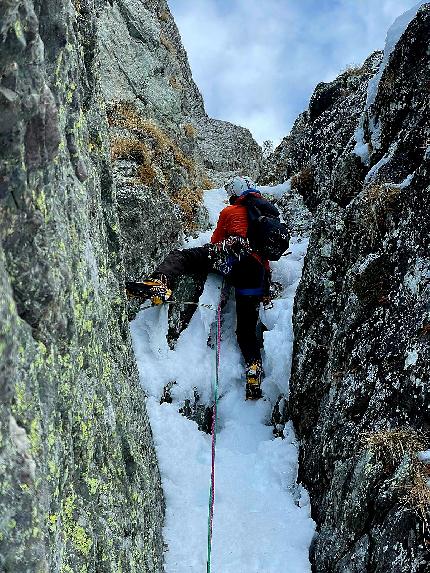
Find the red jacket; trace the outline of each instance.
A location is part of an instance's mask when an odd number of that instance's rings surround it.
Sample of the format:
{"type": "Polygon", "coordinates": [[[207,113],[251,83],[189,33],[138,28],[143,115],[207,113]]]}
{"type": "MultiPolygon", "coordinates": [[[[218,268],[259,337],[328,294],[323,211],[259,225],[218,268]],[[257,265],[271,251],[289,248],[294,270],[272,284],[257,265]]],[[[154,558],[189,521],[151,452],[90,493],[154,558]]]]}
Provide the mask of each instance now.
{"type": "MultiPolygon", "coordinates": [[[[226,207],[220,213],[216,228],[211,238],[211,243],[218,243],[231,236],[240,236],[246,239],[248,230],[248,212],[247,207],[242,204],[245,200],[247,196],[241,196],[236,200],[234,204],[226,207]]],[[[254,257],[267,268],[269,268],[269,263],[256,253],[252,253],[254,257]]],[[[260,193],[249,193],[253,195],[260,198],[260,193]]]]}

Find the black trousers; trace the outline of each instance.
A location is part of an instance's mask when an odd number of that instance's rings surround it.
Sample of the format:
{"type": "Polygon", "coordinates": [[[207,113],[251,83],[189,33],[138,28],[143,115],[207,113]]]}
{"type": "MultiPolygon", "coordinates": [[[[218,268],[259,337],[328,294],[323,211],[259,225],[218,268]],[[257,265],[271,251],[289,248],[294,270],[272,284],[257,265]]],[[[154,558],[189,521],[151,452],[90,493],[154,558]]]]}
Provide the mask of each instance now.
{"type": "MultiPolygon", "coordinates": [[[[259,289],[266,281],[266,273],[264,267],[253,256],[248,256],[235,264],[231,273],[227,279],[236,288],[236,315],[237,321],[236,334],[239,347],[246,363],[261,359],[260,347],[256,332],[259,313],[259,306],[262,295],[244,294],[240,292],[245,289],[259,289]]],[[[196,274],[205,275],[209,272],[215,272],[210,263],[209,252],[209,244],[201,247],[172,251],[155,270],[153,276],[165,275],[170,286],[174,287],[178,278],[185,274],[196,274]]]]}

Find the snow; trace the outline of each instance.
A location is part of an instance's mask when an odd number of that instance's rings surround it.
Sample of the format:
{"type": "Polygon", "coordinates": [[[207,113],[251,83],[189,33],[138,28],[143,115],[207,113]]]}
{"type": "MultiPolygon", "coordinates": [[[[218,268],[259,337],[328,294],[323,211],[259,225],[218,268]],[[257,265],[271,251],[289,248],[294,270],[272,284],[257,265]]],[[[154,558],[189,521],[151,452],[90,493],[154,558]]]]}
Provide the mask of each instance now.
{"type": "MultiPolygon", "coordinates": [[[[293,342],[292,315],[294,296],[301,274],[308,241],[295,237],[290,244],[291,254],[272,264],[274,279],[283,284],[283,291],[270,310],[261,310],[261,317],[268,329],[264,336],[263,366],[266,374],[263,384],[264,401],[250,402],[244,401],[243,363],[236,341],[234,296],[230,298],[223,310],[217,444],[215,506],[213,540],[212,571],[227,573],[306,573],[311,571],[308,554],[315,527],[310,515],[309,499],[306,491],[297,482],[298,451],[293,426],[288,422],[284,431],[284,439],[273,438],[270,419],[273,406],[280,393],[287,395],[293,342]]],[[[206,570],[208,506],[211,459],[211,437],[199,431],[196,424],[177,412],[184,399],[192,399],[196,388],[204,403],[210,403],[215,367],[215,351],[206,343],[212,332],[216,311],[199,306],[177,342],[174,351],[166,343],[167,321],[167,307],[154,307],[141,311],[131,326],[134,346],[142,383],[147,394],[147,406],[155,441],[166,500],[166,519],[164,534],[167,549],[165,557],[166,573],[200,573],[206,570]],[[166,384],[176,381],[172,388],[173,404],[160,404],[160,397],[166,384]]],[[[215,224],[227,198],[223,189],[206,191],[205,201],[211,223],[215,224]]],[[[221,278],[209,274],[200,302],[216,308],[221,294],[221,278]]],[[[262,187],[261,192],[280,195],[290,190],[287,183],[276,188],[262,187]]],[[[212,231],[207,231],[186,244],[201,244],[207,241],[212,231]]]]}
{"type": "Polygon", "coordinates": [[[373,166],[372,167],[367,174],[364,182],[367,183],[376,177],[380,168],[389,162],[392,156],[392,152],[391,151],[386,154],[373,166]]]}
{"type": "Polygon", "coordinates": [[[276,198],[280,198],[287,193],[291,192],[291,179],[289,179],[283,183],[273,186],[259,186],[258,189],[263,195],[266,194],[270,195],[276,198]]]}
{"type": "Polygon", "coordinates": [[[416,364],[418,360],[418,352],[415,350],[408,352],[405,361],[405,368],[407,368],[416,364]]]}
{"type": "Polygon", "coordinates": [[[391,186],[395,188],[402,189],[409,187],[414,177],[415,173],[416,172],[409,174],[403,181],[397,184],[392,184],[391,186]]]}
{"type": "MultiPolygon", "coordinates": [[[[396,45],[412,20],[414,19],[419,9],[427,1],[422,1],[398,17],[391,26],[387,32],[383,58],[378,70],[369,82],[368,86],[365,110],[360,119],[359,125],[354,133],[354,137],[356,144],[353,150],[354,154],[361,158],[363,164],[368,166],[369,160],[369,143],[365,141],[364,126],[366,115],[375,101],[378,91],[380,81],[384,71],[388,64],[396,45]]],[[[370,116],[368,124],[372,147],[374,149],[379,149],[380,145],[381,125],[373,116],[370,116]]]]}
{"type": "Polygon", "coordinates": [[[428,464],[430,464],[430,450],[425,451],[421,452],[418,455],[418,459],[422,462],[428,464]]]}
{"type": "Polygon", "coordinates": [[[352,152],[359,157],[364,165],[368,165],[369,159],[369,144],[365,142],[364,138],[364,134],[363,121],[364,116],[363,115],[359,126],[356,130],[354,134],[354,138],[356,142],[356,144],[352,152]]]}
{"type": "Polygon", "coordinates": [[[383,58],[380,68],[373,78],[369,81],[366,107],[367,109],[374,103],[377,93],[380,80],[385,69],[389,62],[390,57],[395,48],[396,45],[412,20],[414,19],[418,11],[422,5],[427,3],[428,0],[420,2],[397,18],[387,32],[383,58]]]}

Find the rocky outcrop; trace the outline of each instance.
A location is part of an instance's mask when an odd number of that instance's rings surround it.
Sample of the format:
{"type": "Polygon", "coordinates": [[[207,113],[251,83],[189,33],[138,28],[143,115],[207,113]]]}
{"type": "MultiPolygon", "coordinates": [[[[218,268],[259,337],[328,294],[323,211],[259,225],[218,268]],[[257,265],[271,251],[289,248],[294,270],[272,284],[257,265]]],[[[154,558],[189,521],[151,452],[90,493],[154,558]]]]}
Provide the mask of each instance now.
{"type": "Polygon", "coordinates": [[[96,38],[98,13],[106,8],[103,2],[74,2],[11,0],[0,5],[0,328],[0,570],[7,572],[101,572],[120,571],[159,572],[163,571],[161,530],[163,519],[163,499],[151,433],[132,353],[122,288],[124,278],[116,197],[111,168],[108,129],[99,82],[96,38]]]}
{"type": "Polygon", "coordinates": [[[181,239],[183,233],[205,225],[205,214],[200,208],[201,189],[229,171],[258,172],[261,151],[247,130],[208,118],[199,91],[194,83],[179,34],[165,1],[45,0],[10,0],[0,5],[0,536],[0,567],[1,571],[100,572],[117,571],[162,572],[163,497],[152,438],[131,347],[123,287],[125,274],[132,279],[147,272],[181,239]]]}
{"type": "Polygon", "coordinates": [[[188,233],[205,226],[205,217],[201,209],[202,190],[224,182],[229,175],[243,172],[254,176],[258,176],[261,160],[261,150],[247,129],[207,117],[201,95],[193,80],[186,53],[182,45],[179,33],[165,0],[116,0],[103,11],[98,29],[100,52],[102,90],[107,103],[111,134],[115,179],[118,189],[121,231],[128,248],[125,253],[125,264],[128,277],[133,279],[152,270],[156,262],[181,241],[183,228],[188,233]]]}
{"type": "Polygon", "coordinates": [[[430,214],[429,195],[430,190],[429,71],[430,4],[423,5],[391,51],[386,51],[380,69],[381,54],[371,55],[362,68],[347,71],[332,83],[318,85],[307,111],[299,117],[291,133],[269,159],[263,179],[270,182],[291,178],[292,186],[300,192],[315,218],[302,281],[296,296],[294,318],[295,342],[289,407],[301,442],[300,477],[310,492],[318,532],[311,551],[314,571],[324,573],[358,572],[401,573],[429,571],[428,533],[430,496],[428,468],[416,458],[420,449],[428,449],[430,348],[429,341],[430,214]]]}

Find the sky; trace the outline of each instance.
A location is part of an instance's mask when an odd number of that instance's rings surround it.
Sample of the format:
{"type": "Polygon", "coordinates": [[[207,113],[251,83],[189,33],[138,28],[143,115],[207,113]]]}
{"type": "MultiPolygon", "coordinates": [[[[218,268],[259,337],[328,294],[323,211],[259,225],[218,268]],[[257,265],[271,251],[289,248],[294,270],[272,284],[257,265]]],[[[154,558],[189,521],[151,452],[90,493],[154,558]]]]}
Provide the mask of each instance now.
{"type": "Polygon", "coordinates": [[[188,54],[194,79],[203,95],[207,112],[210,116],[248,127],[259,144],[270,138],[276,145],[289,132],[298,114],[307,109],[310,97],[316,85],[322,81],[330,81],[348,66],[361,64],[372,51],[384,48],[386,32],[396,17],[417,4],[417,0],[167,0],[179,29],[188,54]]]}

